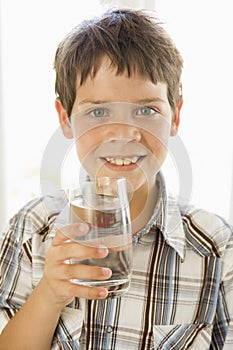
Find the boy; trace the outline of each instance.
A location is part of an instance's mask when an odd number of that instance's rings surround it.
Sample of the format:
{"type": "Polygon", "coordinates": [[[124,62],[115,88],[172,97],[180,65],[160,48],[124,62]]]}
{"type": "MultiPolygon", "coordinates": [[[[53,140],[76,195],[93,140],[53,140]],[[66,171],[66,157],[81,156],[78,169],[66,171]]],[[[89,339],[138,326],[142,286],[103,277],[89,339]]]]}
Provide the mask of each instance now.
{"type": "MultiPolygon", "coordinates": [[[[169,137],[177,134],[182,104],[181,86],[182,58],[171,39],[155,19],[144,12],[123,9],[110,11],[73,29],[58,47],[54,63],[56,74],[56,108],[64,137],[74,138],[79,159],[83,167],[90,176],[125,176],[133,191],[130,207],[133,230],[133,270],[131,286],[128,292],[120,298],[107,298],[108,292],[104,287],[87,287],[72,283],[72,279],[96,279],[103,280],[111,276],[111,269],[66,263],[71,258],[78,260],[91,257],[100,259],[108,255],[107,247],[91,248],[66,240],[64,233],[55,225],[66,202],[63,190],[56,196],[45,196],[28,203],[10,222],[8,229],[2,234],[1,247],[0,323],[2,331],[0,338],[0,349],[106,349],[232,349],[233,343],[233,250],[232,229],[222,218],[201,210],[186,207],[185,211],[169,196],[160,169],[167,155],[169,137]]],[[[88,224],[64,226],[65,233],[85,234],[88,230],[88,224]]]]}

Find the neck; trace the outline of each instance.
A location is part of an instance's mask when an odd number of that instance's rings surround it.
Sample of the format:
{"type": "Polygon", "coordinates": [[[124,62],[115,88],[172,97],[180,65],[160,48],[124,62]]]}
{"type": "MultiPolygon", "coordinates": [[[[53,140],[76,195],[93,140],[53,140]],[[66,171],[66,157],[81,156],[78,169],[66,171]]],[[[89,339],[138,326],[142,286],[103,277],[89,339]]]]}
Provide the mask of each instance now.
{"type": "Polygon", "coordinates": [[[145,226],[151,217],[157,200],[158,192],[155,182],[151,185],[147,183],[145,184],[134,192],[130,204],[130,212],[131,216],[132,228],[133,235],[135,234],[145,226]]]}

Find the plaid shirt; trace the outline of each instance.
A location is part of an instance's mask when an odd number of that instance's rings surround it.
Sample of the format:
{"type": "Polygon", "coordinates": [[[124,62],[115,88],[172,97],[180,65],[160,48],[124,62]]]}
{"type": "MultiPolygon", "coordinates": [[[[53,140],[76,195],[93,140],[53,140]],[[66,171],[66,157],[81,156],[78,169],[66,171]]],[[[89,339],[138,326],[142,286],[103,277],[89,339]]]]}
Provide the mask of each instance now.
{"type": "MultiPolygon", "coordinates": [[[[85,349],[102,350],[115,349],[119,350],[150,349],[176,350],[189,349],[201,350],[214,349],[233,349],[233,229],[221,218],[208,212],[190,207],[181,208],[173,198],[168,198],[162,177],[160,177],[160,197],[153,216],[145,229],[134,238],[134,256],[132,280],[129,291],[123,296],[119,298],[103,300],[86,300],[77,298],[63,310],[55,332],[51,350],[85,349]]],[[[1,235],[0,286],[0,330],[4,328],[8,321],[22,306],[42,276],[45,256],[55,232],[55,223],[66,201],[65,191],[61,191],[55,196],[47,196],[33,200],[24,207],[17,215],[12,218],[5,232],[1,235]]]]}

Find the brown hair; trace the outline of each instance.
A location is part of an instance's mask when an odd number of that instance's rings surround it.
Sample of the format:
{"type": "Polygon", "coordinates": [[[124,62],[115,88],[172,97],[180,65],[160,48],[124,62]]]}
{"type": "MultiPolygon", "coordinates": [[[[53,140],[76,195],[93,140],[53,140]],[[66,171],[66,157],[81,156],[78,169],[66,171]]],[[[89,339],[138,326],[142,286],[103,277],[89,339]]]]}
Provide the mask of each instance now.
{"type": "Polygon", "coordinates": [[[106,55],[110,58],[111,66],[116,67],[116,74],[121,74],[126,71],[129,77],[134,73],[140,74],[142,77],[149,78],[153,83],[162,82],[166,83],[168,87],[168,100],[173,110],[178,104],[181,97],[181,76],[183,64],[182,58],[172,40],[155,17],[147,12],[142,10],[120,9],[114,9],[106,12],[99,17],[84,21],[69,33],[58,46],[55,57],[54,64],[56,75],[55,90],[57,95],[68,114],[69,117],[76,97],[77,76],[80,76],[80,85],[85,82],[88,75],[95,76],[101,63],[101,59],[106,55]]]}

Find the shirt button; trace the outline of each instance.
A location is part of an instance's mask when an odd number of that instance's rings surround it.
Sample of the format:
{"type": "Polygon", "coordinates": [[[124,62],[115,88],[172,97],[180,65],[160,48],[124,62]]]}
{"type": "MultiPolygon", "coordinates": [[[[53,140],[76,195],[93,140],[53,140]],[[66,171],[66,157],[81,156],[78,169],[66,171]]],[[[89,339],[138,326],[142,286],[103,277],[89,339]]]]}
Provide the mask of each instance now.
{"type": "Polygon", "coordinates": [[[105,325],[105,330],[107,333],[111,333],[113,331],[113,327],[111,325],[107,325],[106,327],[105,325]]]}

